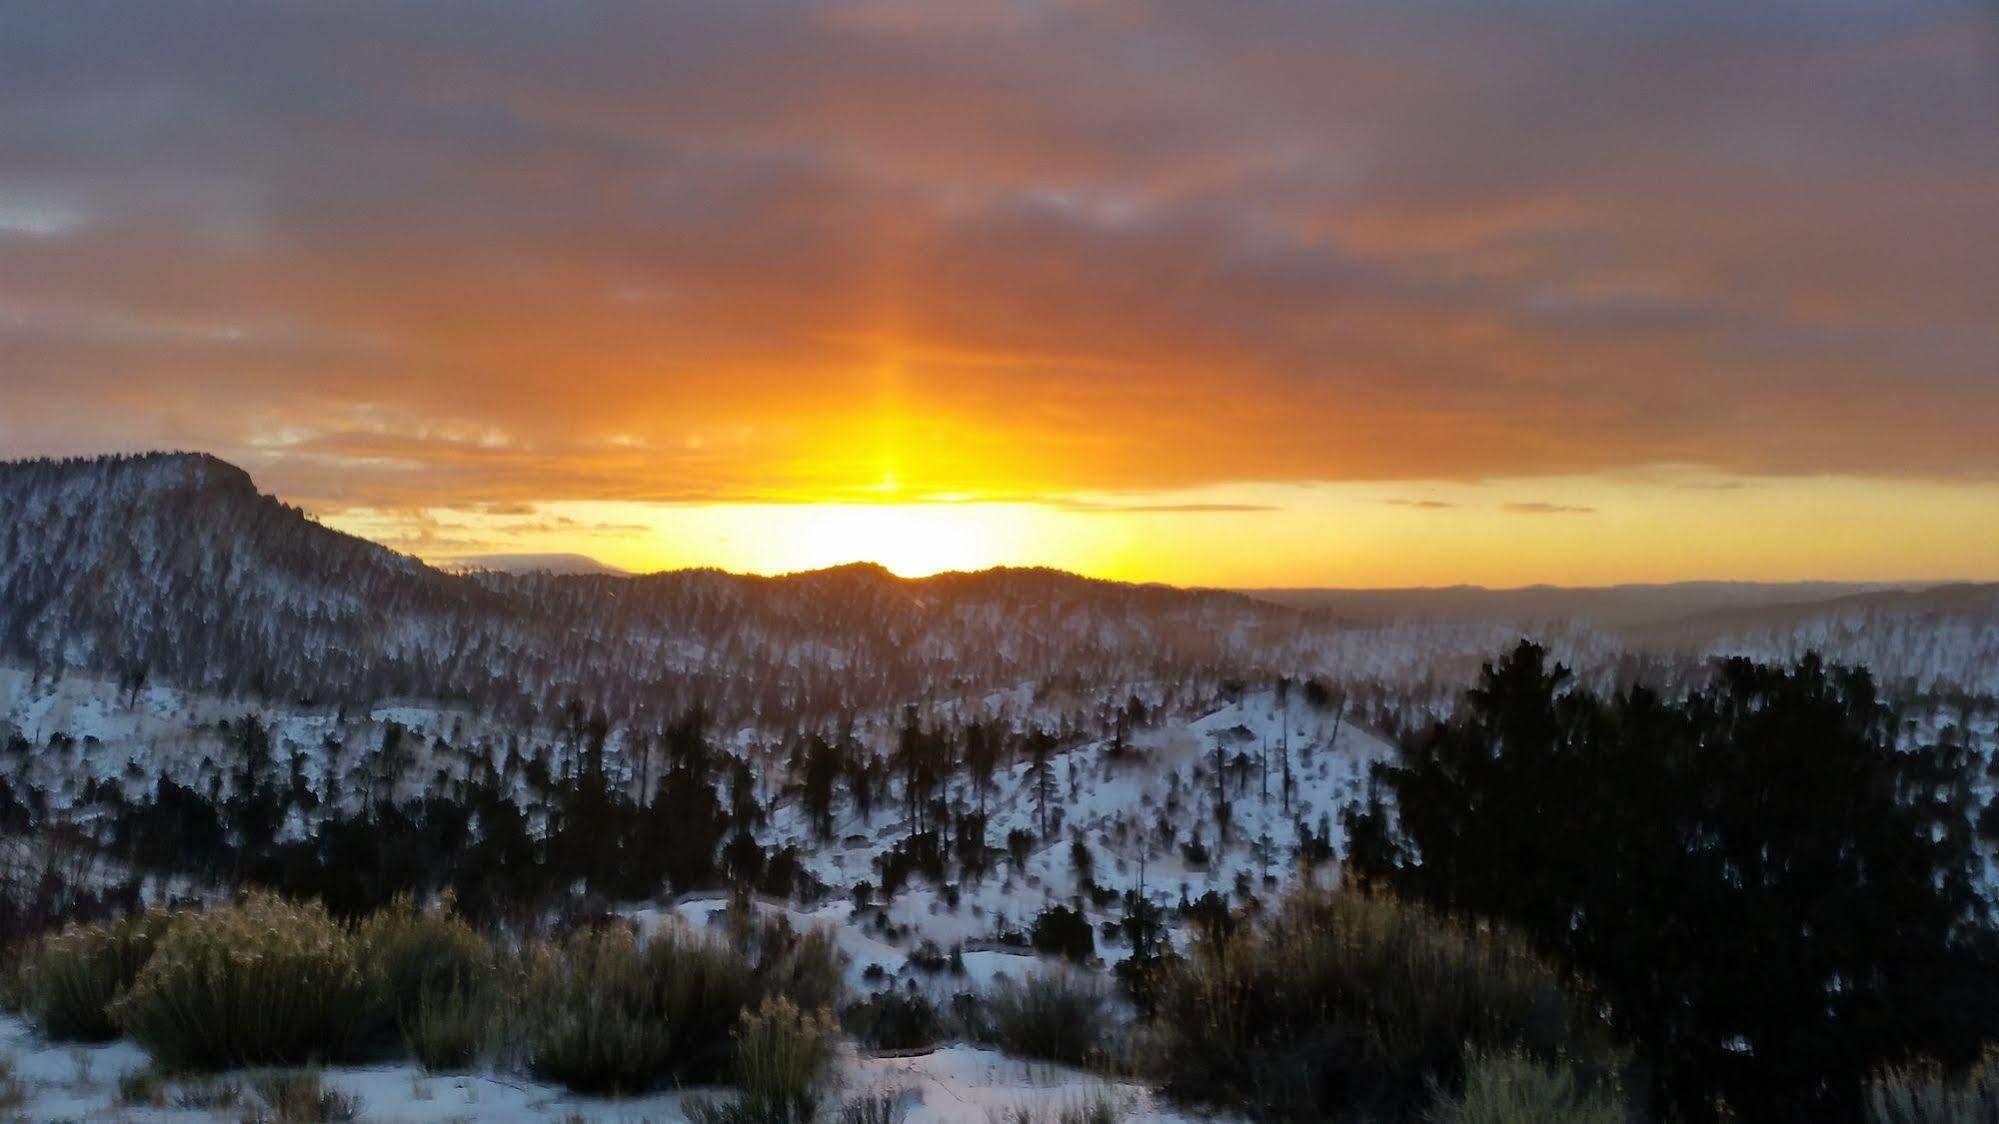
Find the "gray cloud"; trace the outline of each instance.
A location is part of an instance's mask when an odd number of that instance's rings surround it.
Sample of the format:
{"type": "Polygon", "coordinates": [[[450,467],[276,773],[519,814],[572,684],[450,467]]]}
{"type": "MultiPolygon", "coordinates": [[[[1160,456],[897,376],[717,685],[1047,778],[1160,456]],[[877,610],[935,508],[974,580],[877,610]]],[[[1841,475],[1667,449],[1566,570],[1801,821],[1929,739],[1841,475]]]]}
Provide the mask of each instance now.
{"type": "Polygon", "coordinates": [[[1125,491],[1248,480],[1460,479],[1687,464],[1726,474],[1849,473],[1965,479],[1999,475],[1999,333],[1989,313],[1999,274],[1999,94],[1991,13],[1965,5],[1238,4],[1194,8],[1121,0],[932,9],[893,2],[794,5],[78,3],[0,13],[0,452],[196,445],[256,463],[260,477],[323,506],[575,498],[758,499],[865,485],[878,466],[828,454],[821,433],[869,433],[883,413],[947,422],[898,430],[904,476],[936,492],[1125,491]]]}

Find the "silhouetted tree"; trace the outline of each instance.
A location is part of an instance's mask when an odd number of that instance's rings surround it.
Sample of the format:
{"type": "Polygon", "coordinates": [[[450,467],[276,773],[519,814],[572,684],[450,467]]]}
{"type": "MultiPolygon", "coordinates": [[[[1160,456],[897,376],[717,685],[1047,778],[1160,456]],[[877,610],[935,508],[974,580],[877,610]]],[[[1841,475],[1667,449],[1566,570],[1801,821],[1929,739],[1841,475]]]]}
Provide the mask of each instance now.
{"type": "Polygon", "coordinates": [[[1861,1075],[1917,1052],[1961,1062],[1999,1028],[1992,934],[1980,924],[1966,820],[1948,762],[1933,750],[1897,748],[1889,715],[1865,672],[1824,667],[1815,656],[1788,670],[1729,660],[1712,684],[1677,706],[1640,687],[1603,701],[1568,686],[1569,672],[1526,643],[1483,673],[1451,720],[1405,739],[1398,762],[1379,773],[1393,797],[1399,827],[1390,841],[1379,802],[1352,819],[1355,870],[1456,912],[1511,921],[1602,987],[1617,1023],[1640,1042],[1661,1107],[1701,1118],[1723,1101],[1747,1119],[1856,1119],[1861,1075]]]}

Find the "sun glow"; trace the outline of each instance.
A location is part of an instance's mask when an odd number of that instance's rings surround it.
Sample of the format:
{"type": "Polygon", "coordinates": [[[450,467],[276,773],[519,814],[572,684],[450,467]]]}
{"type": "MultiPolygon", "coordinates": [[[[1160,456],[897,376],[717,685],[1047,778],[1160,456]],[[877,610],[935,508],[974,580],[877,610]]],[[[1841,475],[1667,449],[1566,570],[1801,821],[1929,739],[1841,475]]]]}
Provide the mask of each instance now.
{"type": "Polygon", "coordinates": [[[635,573],[703,566],[770,575],[868,561],[909,577],[998,566],[1051,566],[1102,577],[1206,585],[1446,585],[1469,580],[1495,585],[1685,580],[1706,576],[1764,580],[1982,577],[1999,568],[1999,528],[1986,516],[1999,502],[1999,488],[1842,480],[1750,482],[1717,491],[1661,481],[1572,478],[1445,484],[1245,486],[1145,496],[1096,493],[1040,502],[911,500],[690,504],[555,501],[506,516],[452,509],[352,509],[326,517],[326,523],[439,563],[495,552],[574,552],[635,573]],[[1813,528],[1840,517],[1862,519],[1882,533],[1828,542],[1813,528]]]}
{"type": "Polygon", "coordinates": [[[903,577],[919,577],[946,571],[982,569],[1017,553],[1020,546],[1003,527],[962,506],[927,504],[878,504],[874,505],[813,505],[799,508],[782,522],[790,525],[776,536],[789,542],[772,544],[780,555],[791,554],[797,561],[781,564],[788,569],[809,569],[855,561],[875,562],[903,577]]]}
{"type": "MultiPolygon", "coordinates": [[[[660,507],[582,504],[548,505],[570,528],[651,526],[648,534],[609,533],[596,543],[569,537],[567,546],[634,572],[707,565],[742,572],[777,574],[862,562],[878,564],[903,577],[919,577],[952,570],[976,570],[998,565],[1072,564],[1090,551],[1052,522],[1045,507],[1019,503],[878,502],[825,502],[817,503],[725,504],[660,507]]],[[[555,550],[553,538],[542,545],[555,550]]]]}

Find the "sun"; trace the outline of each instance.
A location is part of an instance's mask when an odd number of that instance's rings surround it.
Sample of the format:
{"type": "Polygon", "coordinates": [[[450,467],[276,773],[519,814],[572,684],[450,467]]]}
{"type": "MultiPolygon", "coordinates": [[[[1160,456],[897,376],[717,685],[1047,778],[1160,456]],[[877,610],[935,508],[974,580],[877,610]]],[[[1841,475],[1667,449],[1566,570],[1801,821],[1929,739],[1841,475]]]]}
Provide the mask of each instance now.
{"type": "Polygon", "coordinates": [[[957,504],[812,505],[796,509],[801,521],[795,546],[799,554],[797,569],[809,569],[858,561],[875,562],[901,577],[921,577],[947,571],[984,569],[1004,562],[1013,554],[1004,528],[957,504]]]}
{"type": "MultiPolygon", "coordinates": [[[[947,571],[973,571],[1011,565],[1047,565],[1066,538],[1059,519],[1042,506],[1016,502],[922,500],[838,501],[786,503],[662,505],[620,501],[558,502],[536,505],[540,524],[529,534],[513,533],[506,520],[445,512],[436,517],[445,536],[490,544],[490,552],[580,554],[635,574],[702,566],[771,576],[862,562],[877,564],[902,577],[921,577],[947,571]]],[[[354,532],[386,537],[398,524],[359,519],[345,512],[336,524],[354,532]]]]}

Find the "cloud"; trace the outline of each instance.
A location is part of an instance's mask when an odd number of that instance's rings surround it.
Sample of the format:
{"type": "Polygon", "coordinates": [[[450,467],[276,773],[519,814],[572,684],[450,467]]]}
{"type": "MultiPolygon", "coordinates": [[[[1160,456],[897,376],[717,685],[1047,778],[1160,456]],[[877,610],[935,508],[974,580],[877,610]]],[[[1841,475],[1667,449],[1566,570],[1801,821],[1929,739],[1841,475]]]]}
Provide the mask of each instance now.
{"type": "Polygon", "coordinates": [[[1531,502],[1508,502],[1501,505],[1501,510],[1510,514],[1543,515],[1550,514],[1593,514],[1597,509],[1593,507],[1529,501],[1531,502]]]}
{"type": "Polygon", "coordinates": [[[12,15],[0,40],[1,453],[200,446],[244,462],[273,487],[320,510],[609,498],[684,503],[910,495],[1119,495],[1247,481],[1466,480],[1692,465],[1721,477],[1834,474],[1964,480],[1999,478],[1999,334],[1989,314],[1999,268],[1999,120],[1992,16],[1974,7],[1488,5],[979,4],[944,14],[903,2],[702,6],[359,3],[312,9],[201,1],[105,14],[87,1],[12,15]]]}
{"type": "Polygon", "coordinates": [[[472,505],[473,509],[490,516],[534,516],[538,510],[535,505],[527,503],[518,503],[497,502],[472,505]]]}
{"type": "Polygon", "coordinates": [[[1395,497],[1381,501],[1387,505],[1409,508],[1431,510],[1443,510],[1460,508],[1460,504],[1454,502],[1431,499],[1409,498],[1395,497]]]}
{"type": "Polygon", "coordinates": [[[1108,514],[1191,514],[1272,512],[1282,510],[1279,506],[1268,504],[1228,502],[1189,502],[1167,503],[1123,502],[1100,502],[1075,499],[1054,499],[1046,502],[1062,511],[1089,514],[1099,513],[1108,514]]]}

